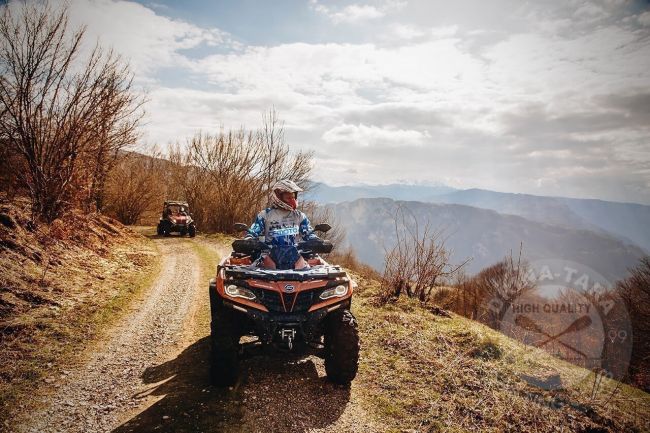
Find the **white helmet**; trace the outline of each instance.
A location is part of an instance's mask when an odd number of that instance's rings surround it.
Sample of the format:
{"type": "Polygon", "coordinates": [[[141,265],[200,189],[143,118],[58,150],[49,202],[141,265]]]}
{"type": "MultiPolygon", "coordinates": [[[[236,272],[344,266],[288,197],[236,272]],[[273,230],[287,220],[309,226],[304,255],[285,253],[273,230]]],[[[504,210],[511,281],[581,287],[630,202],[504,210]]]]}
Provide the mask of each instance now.
{"type": "Polygon", "coordinates": [[[288,192],[293,193],[295,198],[297,199],[297,193],[303,191],[294,181],[288,180],[281,180],[275,183],[272,189],[270,196],[270,201],[272,206],[290,211],[295,210],[295,205],[293,206],[290,204],[283,201],[280,197],[281,193],[288,192]]]}

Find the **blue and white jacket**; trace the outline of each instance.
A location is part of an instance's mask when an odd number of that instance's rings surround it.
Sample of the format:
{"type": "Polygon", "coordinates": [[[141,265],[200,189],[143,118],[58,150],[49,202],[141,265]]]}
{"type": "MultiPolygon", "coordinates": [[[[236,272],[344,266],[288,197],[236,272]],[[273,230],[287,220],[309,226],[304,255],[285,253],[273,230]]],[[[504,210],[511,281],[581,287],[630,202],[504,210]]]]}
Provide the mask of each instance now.
{"type": "Polygon", "coordinates": [[[282,209],[270,207],[261,211],[247,232],[249,236],[258,238],[263,236],[266,244],[272,247],[292,247],[298,245],[299,237],[303,240],[317,239],[318,238],[314,233],[309,220],[305,214],[298,210],[289,211],[282,209]]]}

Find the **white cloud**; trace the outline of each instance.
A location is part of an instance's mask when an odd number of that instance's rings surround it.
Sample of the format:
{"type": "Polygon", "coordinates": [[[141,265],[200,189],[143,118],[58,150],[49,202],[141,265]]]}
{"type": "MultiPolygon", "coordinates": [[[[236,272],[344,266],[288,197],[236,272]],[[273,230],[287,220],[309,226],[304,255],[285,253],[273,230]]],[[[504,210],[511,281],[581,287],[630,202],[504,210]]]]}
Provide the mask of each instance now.
{"type": "Polygon", "coordinates": [[[455,39],[435,39],[412,45],[396,47],[380,47],[373,44],[288,44],[272,47],[250,47],[238,54],[209,56],[196,63],[194,69],[203,72],[212,83],[235,83],[240,93],[255,92],[267,94],[271,91],[280,93],[293,100],[303,99],[332,106],[343,104],[374,102],[378,100],[417,100],[434,98],[449,103],[450,99],[460,103],[470,97],[474,100],[482,95],[474,93],[483,73],[484,62],[463,51],[455,39]]]}
{"type": "Polygon", "coordinates": [[[387,1],[381,5],[377,6],[366,4],[350,4],[341,9],[333,9],[316,0],[310,0],[310,4],[313,10],[326,16],[336,24],[343,23],[354,23],[363,21],[379,19],[385,16],[389,12],[400,9],[405,6],[406,2],[396,1],[387,1]]]}
{"type": "Polygon", "coordinates": [[[638,22],[642,25],[646,27],[650,27],[650,11],[646,11],[639,15],[637,17],[638,22]]]}
{"type": "MultiPolygon", "coordinates": [[[[71,0],[72,24],[87,23],[90,38],[99,37],[129,59],[139,81],[148,83],[146,140],[162,144],[183,139],[200,129],[213,130],[220,125],[257,127],[265,110],[274,105],[285,122],[287,137],[293,147],[316,150],[318,179],[333,182],[389,182],[409,176],[412,181],[446,180],[458,187],[481,187],[507,191],[594,196],[650,202],[650,193],[641,187],[650,184],[650,154],[644,97],[650,85],[650,45],[647,41],[648,12],[616,21],[624,4],[558,2],[553,8],[530,3],[505,17],[500,28],[462,25],[453,17],[425,13],[399,2],[354,3],[335,8],[313,0],[310,7],[330,20],[323,25],[341,41],[351,34],[350,42],[292,42],[238,46],[226,32],[162,16],[141,4],[104,0],[71,0]],[[361,26],[341,26],[352,21],[365,23],[361,26]],[[171,69],[176,74],[172,79],[164,75],[171,69]]],[[[423,1],[427,8],[435,8],[433,2],[423,1]]]]}
{"type": "MultiPolygon", "coordinates": [[[[152,10],[135,2],[103,0],[72,0],[67,2],[69,6],[69,16],[71,28],[86,25],[86,46],[91,47],[97,41],[106,48],[112,48],[126,59],[138,78],[152,77],[157,70],[164,67],[187,67],[188,60],[180,51],[197,47],[203,44],[211,46],[224,45],[235,45],[230,40],[228,34],[217,29],[205,29],[183,21],[170,19],[157,14],[152,10]]],[[[61,5],[65,3],[60,1],[54,5],[61,5]]]]}
{"type": "Polygon", "coordinates": [[[347,22],[351,23],[366,20],[380,18],[386,14],[373,6],[367,5],[358,5],[354,4],[346,7],[341,11],[330,15],[334,22],[347,22]]]}
{"type": "Polygon", "coordinates": [[[590,116],[569,116],[573,113],[603,110],[593,99],[596,95],[624,93],[632,87],[647,88],[650,56],[649,48],[634,31],[609,25],[571,38],[548,37],[546,33],[526,32],[505,37],[481,50],[480,55],[470,51],[472,39],[484,39],[484,32],[464,33],[454,26],[426,30],[425,34],[401,44],[386,46],[374,44],[318,44],[292,43],[273,46],[251,46],[234,53],[207,56],[190,64],[193,72],[220,89],[220,93],[202,92],[195,94],[168,92],[170,114],[160,117],[161,130],[188,130],[220,121],[230,126],[258,125],[260,112],[274,103],[287,123],[287,137],[300,147],[317,150],[318,178],[329,182],[353,181],[385,182],[403,178],[405,171],[418,180],[453,179],[456,186],[489,188],[546,194],[590,195],[586,185],[580,178],[588,179],[608,194],[617,193],[622,200],[621,188],[639,198],[637,185],[647,183],[647,168],[635,166],[633,159],[649,160],[649,148],[632,144],[641,138],[625,137],[619,132],[602,130],[589,132],[590,116]],[[512,135],[503,114],[519,112],[527,103],[541,103],[549,117],[544,132],[536,135],[531,130],[512,135]],[[628,186],[603,186],[596,176],[599,171],[611,183],[618,175],[628,186]],[[184,112],[175,125],[167,120],[173,112],[184,112]],[[368,165],[346,164],[342,161],[364,161],[368,165]],[[568,179],[576,185],[572,191],[562,179],[568,179]],[[616,151],[608,148],[606,143],[616,143],[616,151]]]}
{"type": "Polygon", "coordinates": [[[402,40],[408,40],[418,38],[426,35],[426,32],[418,26],[401,24],[395,24],[390,27],[390,33],[391,39],[396,38],[402,40]]]}
{"type": "Polygon", "coordinates": [[[344,143],[363,146],[384,147],[402,147],[411,145],[420,146],[430,137],[428,131],[405,130],[401,129],[385,128],[372,125],[368,126],[363,124],[357,125],[344,124],[335,127],[325,132],[322,138],[327,143],[344,143]]]}

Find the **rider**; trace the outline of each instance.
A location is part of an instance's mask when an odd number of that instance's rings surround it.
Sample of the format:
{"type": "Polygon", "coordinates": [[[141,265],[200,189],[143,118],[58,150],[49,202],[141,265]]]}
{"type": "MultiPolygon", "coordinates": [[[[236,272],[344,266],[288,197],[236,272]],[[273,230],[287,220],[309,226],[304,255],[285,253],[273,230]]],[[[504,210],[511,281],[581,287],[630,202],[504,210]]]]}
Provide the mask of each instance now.
{"type": "Polygon", "coordinates": [[[319,239],[314,233],[309,220],[304,213],[296,209],[298,193],[303,191],[296,183],[290,180],[280,180],[274,185],[270,197],[270,207],[263,210],[259,213],[247,233],[246,238],[256,238],[264,235],[264,242],[272,248],[270,254],[263,255],[263,266],[269,269],[284,268],[302,269],[310,267],[296,248],[298,235],[303,240],[319,239]]]}

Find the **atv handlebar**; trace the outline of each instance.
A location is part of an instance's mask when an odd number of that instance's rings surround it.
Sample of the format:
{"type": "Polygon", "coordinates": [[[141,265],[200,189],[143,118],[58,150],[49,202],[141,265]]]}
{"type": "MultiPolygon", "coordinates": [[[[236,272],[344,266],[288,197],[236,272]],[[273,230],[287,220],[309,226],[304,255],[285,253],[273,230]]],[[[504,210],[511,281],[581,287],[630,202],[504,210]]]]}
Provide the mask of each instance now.
{"type": "Polygon", "coordinates": [[[309,240],[298,243],[297,247],[300,252],[307,253],[326,254],[331,252],[333,248],[333,244],[328,240],[314,239],[313,240],[309,240]]]}
{"type": "Polygon", "coordinates": [[[253,255],[258,254],[263,251],[269,249],[269,246],[262,242],[256,239],[249,238],[247,239],[241,239],[235,240],[232,244],[233,250],[237,253],[248,255],[253,255]]]}

